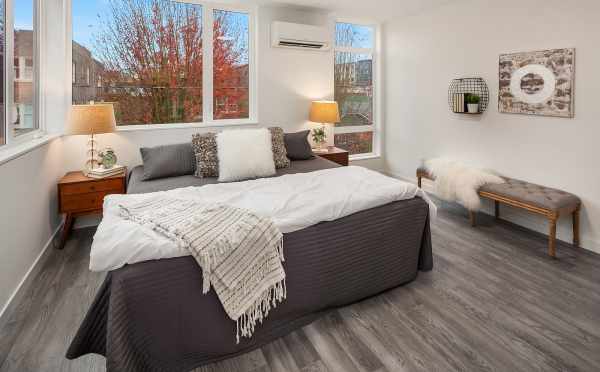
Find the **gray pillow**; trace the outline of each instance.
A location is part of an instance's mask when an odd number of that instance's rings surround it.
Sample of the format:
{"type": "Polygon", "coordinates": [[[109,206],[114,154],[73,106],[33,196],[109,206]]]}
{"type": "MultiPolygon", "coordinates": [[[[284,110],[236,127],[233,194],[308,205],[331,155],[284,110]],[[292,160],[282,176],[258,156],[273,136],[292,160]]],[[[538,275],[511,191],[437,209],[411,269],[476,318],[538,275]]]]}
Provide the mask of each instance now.
{"type": "Polygon", "coordinates": [[[191,143],[181,143],[183,144],[166,145],[148,148],[141,148],[140,151],[142,157],[144,173],[142,179],[145,180],[194,174],[195,170],[195,157],[191,143]]]}
{"type": "Polygon", "coordinates": [[[287,155],[291,160],[306,160],[314,158],[314,155],[310,144],[308,141],[308,136],[311,130],[306,130],[301,132],[291,133],[285,133],[284,139],[287,155]]]}

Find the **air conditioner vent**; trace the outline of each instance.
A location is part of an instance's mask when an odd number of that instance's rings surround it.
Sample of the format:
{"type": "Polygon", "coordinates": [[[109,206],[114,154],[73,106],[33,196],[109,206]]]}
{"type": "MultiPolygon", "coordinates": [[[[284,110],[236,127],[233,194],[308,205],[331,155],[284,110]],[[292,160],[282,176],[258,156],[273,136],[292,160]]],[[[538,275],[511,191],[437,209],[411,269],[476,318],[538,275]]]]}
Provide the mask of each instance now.
{"type": "Polygon", "coordinates": [[[277,21],[272,24],[271,34],[273,47],[302,49],[319,50],[328,50],[330,45],[330,37],[327,28],[323,27],[285,22],[277,22],[277,21]]]}
{"type": "Polygon", "coordinates": [[[319,49],[323,48],[323,44],[319,43],[311,43],[292,41],[280,41],[278,45],[282,47],[293,47],[306,48],[319,49]]]}

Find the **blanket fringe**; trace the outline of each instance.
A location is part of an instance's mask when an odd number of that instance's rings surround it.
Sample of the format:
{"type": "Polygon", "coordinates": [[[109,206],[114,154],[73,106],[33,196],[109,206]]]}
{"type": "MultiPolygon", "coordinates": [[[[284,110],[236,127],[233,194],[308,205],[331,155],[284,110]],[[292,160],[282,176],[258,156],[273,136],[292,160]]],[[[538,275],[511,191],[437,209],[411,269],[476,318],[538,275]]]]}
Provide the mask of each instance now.
{"type": "Polygon", "coordinates": [[[277,307],[277,303],[279,303],[286,299],[287,292],[285,279],[284,279],[265,291],[263,293],[254,303],[249,309],[236,320],[236,343],[239,344],[240,340],[240,332],[243,337],[249,338],[253,335],[256,325],[262,322],[268,315],[271,309],[277,307]]]}

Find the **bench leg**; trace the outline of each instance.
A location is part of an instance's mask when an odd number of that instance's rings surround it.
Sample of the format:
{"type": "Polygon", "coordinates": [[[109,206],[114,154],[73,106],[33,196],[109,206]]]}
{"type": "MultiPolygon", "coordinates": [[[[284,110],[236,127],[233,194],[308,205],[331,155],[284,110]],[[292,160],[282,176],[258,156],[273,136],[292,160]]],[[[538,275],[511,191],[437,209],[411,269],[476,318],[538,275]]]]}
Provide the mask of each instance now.
{"type": "Polygon", "coordinates": [[[469,210],[469,219],[472,227],[476,227],[476,212],[474,211],[469,210]]]}
{"type": "Polygon", "coordinates": [[[494,203],[495,207],[495,218],[498,219],[500,218],[500,205],[499,201],[495,201],[494,203]]]}
{"type": "Polygon", "coordinates": [[[422,177],[418,176],[417,179],[418,177],[418,187],[421,188],[422,188],[422,177]]]}
{"type": "Polygon", "coordinates": [[[552,258],[556,258],[556,233],[557,217],[551,217],[550,219],[549,238],[548,253],[552,258]]]}
{"type": "Polygon", "coordinates": [[[575,247],[579,247],[580,243],[580,207],[579,205],[573,213],[573,244],[575,247]]]}

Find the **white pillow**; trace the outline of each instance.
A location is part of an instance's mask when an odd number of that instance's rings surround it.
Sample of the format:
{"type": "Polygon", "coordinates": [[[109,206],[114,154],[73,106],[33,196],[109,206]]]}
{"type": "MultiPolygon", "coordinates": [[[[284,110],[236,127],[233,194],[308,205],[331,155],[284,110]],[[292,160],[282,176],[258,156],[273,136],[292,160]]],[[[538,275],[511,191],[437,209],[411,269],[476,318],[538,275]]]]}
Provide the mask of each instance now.
{"type": "Polygon", "coordinates": [[[272,176],[276,174],[275,164],[273,156],[271,134],[269,130],[265,128],[259,129],[226,130],[218,134],[216,140],[218,153],[219,167],[219,182],[223,182],[238,181],[247,179],[272,176]]]}

